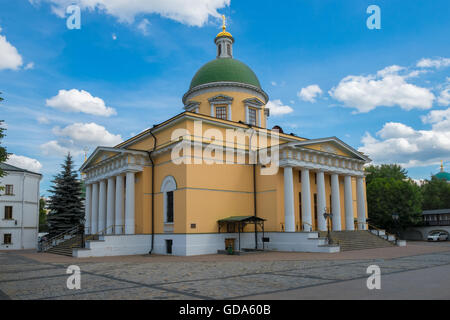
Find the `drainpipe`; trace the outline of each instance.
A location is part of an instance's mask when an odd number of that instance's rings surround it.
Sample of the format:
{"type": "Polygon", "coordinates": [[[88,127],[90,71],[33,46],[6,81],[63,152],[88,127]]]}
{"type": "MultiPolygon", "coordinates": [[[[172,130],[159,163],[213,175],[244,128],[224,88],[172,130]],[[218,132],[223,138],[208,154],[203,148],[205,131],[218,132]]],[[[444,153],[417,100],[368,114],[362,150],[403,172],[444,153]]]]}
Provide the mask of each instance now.
{"type": "Polygon", "coordinates": [[[157,143],[157,139],[153,133],[153,129],[156,126],[152,126],[154,127],[149,131],[152,136],[154,140],[154,145],[153,150],[149,152],[147,151],[150,160],[152,165],[152,195],[151,210],[152,214],[151,221],[151,248],[149,252],[151,255],[154,249],[154,210],[155,206],[154,205],[155,201],[154,199],[155,191],[154,193],[155,183],[155,165],[152,154],[153,154],[156,149],[157,143]]]}
{"type": "MultiPolygon", "coordinates": [[[[257,163],[253,164],[253,188],[254,208],[254,217],[257,217],[257,206],[256,187],[256,164],[257,163]]],[[[249,144],[249,157],[251,149],[250,148],[252,139],[255,132],[252,125],[251,124],[247,124],[248,127],[252,129],[252,133],[250,137],[249,144]]],[[[258,248],[257,237],[257,225],[255,220],[255,228],[254,232],[255,238],[255,250],[259,249],[258,248]]]]}

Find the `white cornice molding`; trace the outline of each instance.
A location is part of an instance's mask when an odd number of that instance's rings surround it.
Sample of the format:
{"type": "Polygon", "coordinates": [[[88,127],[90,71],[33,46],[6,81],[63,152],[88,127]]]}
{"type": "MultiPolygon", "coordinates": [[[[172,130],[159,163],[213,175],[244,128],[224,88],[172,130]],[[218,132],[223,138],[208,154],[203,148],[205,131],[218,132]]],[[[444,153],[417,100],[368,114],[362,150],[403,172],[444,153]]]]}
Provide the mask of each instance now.
{"type": "Polygon", "coordinates": [[[196,96],[199,92],[203,91],[207,91],[209,89],[213,88],[218,91],[234,91],[231,89],[235,88],[244,89],[258,93],[266,105],[269,100],[269,95],[263,90],[255,86],[247,84],[236,82],[225,82],[215,82],[199,85],[193,88],[189,89],[189,91],[185,93],[182,100],[184,105],[192,96],[196,96]]]}

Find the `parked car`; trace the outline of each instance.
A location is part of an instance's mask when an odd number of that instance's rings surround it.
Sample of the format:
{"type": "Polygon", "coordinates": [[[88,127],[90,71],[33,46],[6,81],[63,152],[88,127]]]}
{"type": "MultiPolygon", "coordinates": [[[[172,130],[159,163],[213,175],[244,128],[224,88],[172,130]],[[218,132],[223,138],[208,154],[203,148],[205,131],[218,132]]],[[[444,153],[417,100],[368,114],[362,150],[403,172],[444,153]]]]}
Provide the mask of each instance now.
{"type": "Polygon", "coordinates": [[[427,238],[428,241],[447,241],[449,239],[449,235],[447,233],[443,232],[433,232],[429,234],[427,238]]]}

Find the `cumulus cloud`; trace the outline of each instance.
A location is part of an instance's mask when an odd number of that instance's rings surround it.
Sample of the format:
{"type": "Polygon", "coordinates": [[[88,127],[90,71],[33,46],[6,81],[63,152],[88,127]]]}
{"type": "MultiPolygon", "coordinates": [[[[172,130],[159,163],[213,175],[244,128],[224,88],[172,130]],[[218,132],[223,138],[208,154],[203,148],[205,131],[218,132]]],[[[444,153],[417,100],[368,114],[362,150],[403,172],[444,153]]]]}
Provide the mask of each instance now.
{"type": "Polygon", "coordinates": [[[66,112],[80,112],[95,115],[108,117],[116,114],[116,111],[112,108],[106,106],[104,101],[100,98],[92,96],[89,92],[82,90],[73,89],[69,90],[59,90],[58,94],[51,98],[46,100],[46,105],[60,110],[66,112]]]}
{"type": "Polygon", "coordinates": [[[138,24],[137,28],[143,33],[141,34],[148,35],[149,33],[148,28],[150,24],[150,23],[147,18],[146,20],[145,18],[138,24]]]}
{"type": "Polygon", "coordinates": [[[381,130],[377,132],[375,137],[368,133],[362,138],[363,146],[358,150],[368,155],[377,163],[398,163],[406,167],[419,166],[437,164],[441,159],[450,157],[450,108],[443,110],[433,110],[421,119],[423,123],[432,125],[430,130],[417,130],[404,124],[396,122],[390,122],[385,124],[381,130]]]}
{"type": "MultiPolygon", "coordinates": [[[[64,16],[65,9],[68,5],[77,4],[83,9],[87,9],[91,11],[97,10],[113,16],[117,18],[122,22],[132,23],[138,14],[158,14],[162,16],[190,26],[202,26],[207,23],[210,16],[217,18],[221,17],[217,10],[229,6],[231,0],[136,0],[132,1],[126,0],[42,0],[52,4],[52,11],[59,16],[64,16]]],[[[37,2],[37,0],[30,0],[31,4],[37,2]]]]}
{"type": "Polygon", "coordinates": [[[268,102],[266,106],[270,110],[270,114],[274,116],[279,116],[291,113],[295,110],[289,106],[285,105],[284,106],[281,100],[277,99],[278,100],[270,101],[268,102]]]}
{"type": "Polygon", "coordinates": [[[124,139],[119,135],[115,135],[106,130],[106,128],[95,123],[75,123],[63,128],[57,127],[53,128],[53,134],[58,137],[58,139],[50,141],[40,146],[42,152],[46,155],[64,155],[69,152],[74,155],[82,154],[85,147],[90,147],[94,148],[98,146],[107,146],[107,147],[116,145],[124,139]]]}
{"type": "Polygon", "coordinates": [[[434,68],[438,69],[438,68],[450,66],[450,58],[443,58],[439,57],[441,58],[432,59],[428,58],[424,58],[417,62],[416,66],[420,68],[434,68]]]}
{"type": "Polygon", "coordinates": [[[315,85],[310,85],[304,88],[302,88],[300,92],[297,93],[298,97],[304,101],[309,101],[307,102],[315,103],[316,102],[316,98],[317,96],[322,94],[322,91],[318,85],[314,84],[315,85]]]}
{"type": "Polygon", "coordinates": [[[350,75],[341,80],[337,86],[332,88],[329,92],[330,96],[343,103],[344,107],[354,108],[359,112],[368,112],[380,106],[391,107],[398,106],[405,110],[418,109],[428,109],[432,107],[435,96],[429,89],[420,87],[410,83],[406,82],[408,75],[401,75],[398,73],[406,68],[393,65],[378,71],[376,75],[360,76],[356,76],[350,75]]]}
{"type": "Polygon", "coordinates": [[[442,106],[448,106],[450,103],[450,87],[442,91],[441,92],[439,97],[438,98],[438,104],[442,106]]]}
{"type": "MultiPolygon", "coordinates": [[[[14,70],[18,70],[23,64],[22,56],[18,52],[18,51],[12,44],[7,41],[6,36],[0,34],[0,70],[9,69],[14,70]]],[[[0,33],[2,30],[0,27],[0,33]]]]}
{"type": "Polygon", "coordinates": [[[14,154],[10,154],[6,162],[6,163],[19,168],[38,173],[42,170],[42,165],[38,160],[27,157],[14,154]]]}

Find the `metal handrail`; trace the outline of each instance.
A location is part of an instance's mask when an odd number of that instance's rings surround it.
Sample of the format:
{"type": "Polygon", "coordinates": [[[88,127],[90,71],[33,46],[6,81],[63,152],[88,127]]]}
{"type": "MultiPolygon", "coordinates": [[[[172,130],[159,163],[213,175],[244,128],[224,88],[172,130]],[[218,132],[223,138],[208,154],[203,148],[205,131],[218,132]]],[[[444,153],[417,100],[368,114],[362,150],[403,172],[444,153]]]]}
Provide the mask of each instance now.
{"type": "Polygon", "coordinates": [[[39,243],[39,251],[46,251],[52,247],[53,247],[52,243],[55,241],[62,239],[66,236],[71,235],[72,235],[78,232],[80,228],[80,225],[78,225],[74,227],[49,239],[46,240],[39,243]]]}
{"type": "Polygon", "coordinates": [[[382,229],[381,229],[371,224],[367,223],[367,225],[373,229],[377,230],[379,233],[379,231],[383,231],[387,236],[394,236],[397,240],[397,236],[393,234],[389,233],[386,230],[382,229]]]}
{"type": "Polygon", "coordinates": [[[305,229],[304,226],[305,224],[310,226],[311,227],[311,231],[314,231],[314,226],[311,224],[307,222],[302,222],[302,229],[304,230],[305,229]]]}

